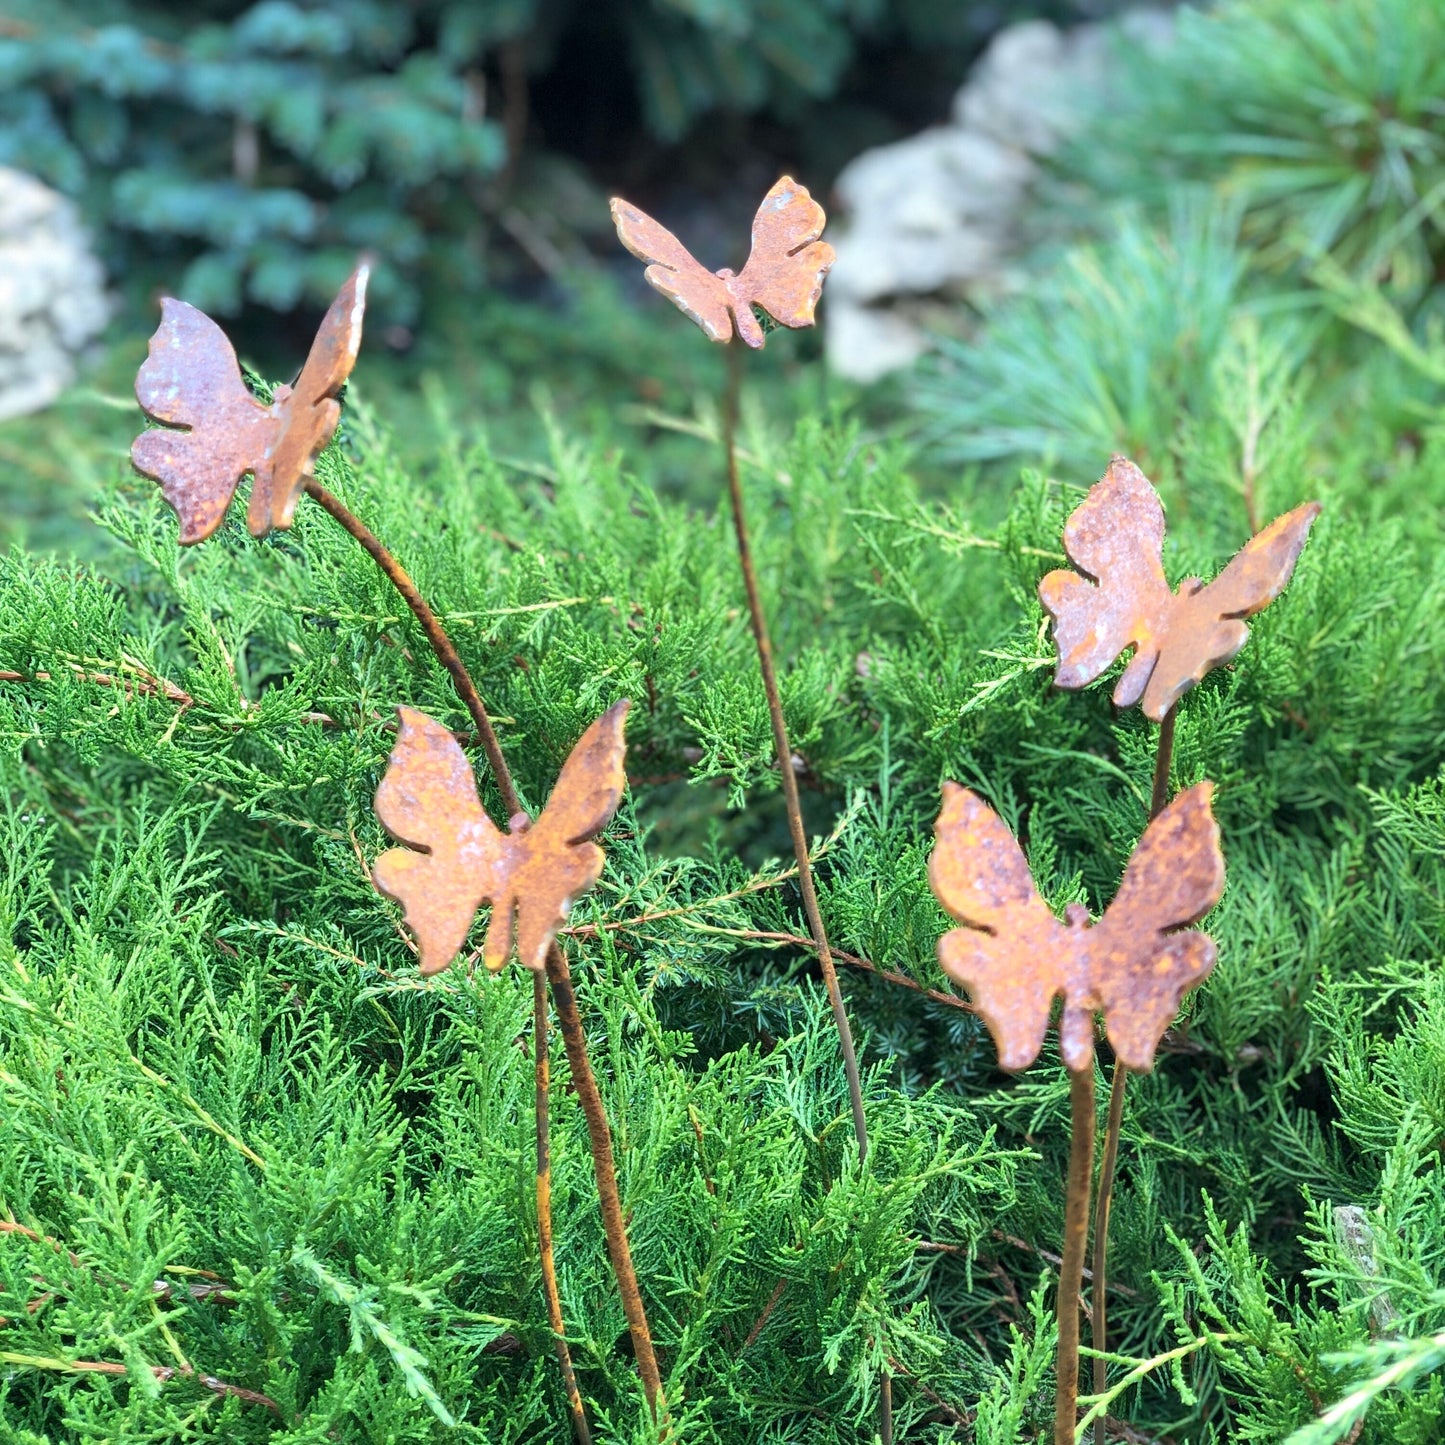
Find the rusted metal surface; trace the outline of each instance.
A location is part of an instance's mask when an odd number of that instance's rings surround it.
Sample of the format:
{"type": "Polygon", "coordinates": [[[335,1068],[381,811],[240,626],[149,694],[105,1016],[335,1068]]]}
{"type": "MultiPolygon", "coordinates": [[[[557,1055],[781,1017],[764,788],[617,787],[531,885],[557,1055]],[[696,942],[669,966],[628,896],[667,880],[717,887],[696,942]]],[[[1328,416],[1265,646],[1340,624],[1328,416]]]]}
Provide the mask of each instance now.
{"type": "Polygon", "coordinates": [[[482,952],[488,969],[499,970],[515,952],[520,962],[534,970],[545,969],[549,947],[575,899],[594,884],[604,864],[603,850],[593,841],[614,815],[624,787],[625,719],[630,703],[623,699],[588,728],[565,763],[548,802],[534,823],[522,812],[512,815],[506,835],[496,828],[482,807],[471,768],[451,733],[419,712],[400,707],[400,732],[376,796],[376,813],[389,832],[407,847],[390,850],[375,861],[373,876],[379,890],[405,906],[405,920],[418,939],[421,972],[429,975],[447,967],[461,947],[482,902],[494,905],[482,952]]]}
{"type": "Polygon", "coordinates": [[[751,252],[741,274],[725,268],[713,274],[704,268],[672,233],[643,212],[617,197],[611,201],[611,211],[621,243],[635,256],[649,265],[644,278],[699,326],[711,340],[726,344],[736,333],[750,348],[762,348],[765,335],[751,309],[755,304],[780,325],[795,329],[813,325],[824,278],[836,258],[832,247],[819,239],[826,221],[824,210],[804,188],[785,175],[769,191],[753,220],[751,252]]]}
{"type": "Polygon", "coordinates": [[[1000,818],[974,792],[947,782],[928,874],[934,893],[950,915],[965,925],[940,937],[937,955],[946,974],[967,989],[996,1042],[1001,1067],[1012,1071],[1028,1067],[1039,1053],[1055,995],[1064,996],[1060,1041],[1064,1065],[1074,1073],[1091,1066],[1094,1014],[1103,1013],[1106,1031],[1118,1058],[1132,1071],[1150,1071],[1159,1042],[1185,995],[1211,971],[1217,954],[1213,940],[1192,928],[1218,901],[1224,886],[1224,863],[1211,807],[1213,784],[1204,781],[1179,794],[1149,825],[1129,861],[1114,900],[1095,925],[1082,905],[1070,904],[1060,924],[1035,889],[1024,854],[1000,818]]]}
{"type": "Polygon", "coordinates": [[[1090,1059],[1083,1068],[1069,1070],[1071,1141],[1065,1200],[1065,1226],[1056,1301],[1058,1328],[1054,1445],[1075,1445],[1079,1368],[1080,1298],[1089,1230],[1089,1207],[1096,1125],[1094,1073],[1090,1059]]]}
{"type": "Polygon", "coordinates": [[[313,473],[315,460],[332,438],[341,415],[337,395],[352,370],[360,344],[369,267],[363,263],[351,275],[328,310],[295,386],[277,386],[271,406],[262,405],[247,388],[233,347],[216,323],[196,308],[170,297],[162,301],[162,323],[150,340],[148,357],[136,377],[136,396],[147,417],[163,426],[143,432],[132,445],[131,458],[138,471],[157,482],[180,519],[180,543],[193,544],[211,536],[220,524],[243,475],[254,475],[247,520],[253,536],[290,526],[297,501],[313,473]]]}
{"type": "Polygon", "coordinates": [[[1321,504],[1308,502],[1277,519],[1247,543],[1212,583],[1188,577],[1171,593],[1162,566],[1164,515],[1158,494],[1136,465],[1115,455],[1106,473],[1071,515],[1064,530],[1064,547],[1076,570],[1050,571],[1038,586],[1043,606],[1053,619],[1058,658],[1055,685],[1074,690],[1095,681],[1126,649],[1134,652],[1112,695],[1120,708],[1140,703],[1145,716],[1159,723],[1178,699],[1214,668],[1236,656],[1249,636],[1244,620],[1265,608],[1286,587],[1321,504]]]}

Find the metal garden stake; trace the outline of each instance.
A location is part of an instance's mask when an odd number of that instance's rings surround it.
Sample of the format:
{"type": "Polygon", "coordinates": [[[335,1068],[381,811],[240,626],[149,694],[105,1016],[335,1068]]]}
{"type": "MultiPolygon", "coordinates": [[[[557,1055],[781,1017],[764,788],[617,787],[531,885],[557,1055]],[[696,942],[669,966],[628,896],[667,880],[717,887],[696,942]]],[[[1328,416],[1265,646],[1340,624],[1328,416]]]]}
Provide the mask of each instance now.
{"type": "MultiPolygon", "coordinates": [[[[1093,682],[1127,650],[1133,653],[1112,695],[1118,707],[1139,704],[1145,716],[1160,725],[1149,818],[1157,818],[1168,804],[1176,708],[1181,697],[1213,669],[1236,656],[1250,635],[1244,621],[1275,599],[1288,583],[1321,504],[1308,502],[1277,519],[1248,542],[1212,583],[1189,577],[1171,592],[1163,570],[1164,512],[1157,492],[1134,463],[1116,454],[1104,476],[1071,515],[1064,529],[1064,548],[1075,568],[1050,571],[1038,585],[1042,604],[1053,619],[1058,661],[1054,685],[1075,690],[1093,682]]],[[[1110,1214],[1129,1059],[1116,1055],[1095,1215],[1092,1303],[1095,1394],[1107,1386],[1107,1252],[1110,1214]]],[[[1095,1424],[1095,1445],[1105,1445],[1103,1420],[1095,1424]]]]}
{"type": "MultiPolygon", "coordinates": [[[[805,188],[785,176],[768,192],[753,221],[751,253],[741,273],[706,271],[671,233],[640,210],[617,198],[610,205],[620,240],[630,252],[648,264],[644,278],[701,327],[710,340],[726,344],[738,336],[752,349],[762,348],[765,335],[752,308],[757,307],[779,324],[795,329],[813,325],[824,278],[835,259],[833,248],[820,239],[826,214],[805,188]]],[[[840,1037],[860,1158],[866,1158],[867,1138],[856,1053],[818,903],[769,632],[753,564],[737,462],[735,439],[741,373],[739,353],[729,348],[729,386],[723,413],[727,475],[741,567],[767,700],[805,910],[840,1037]]]]}
{"type": "MultiPolygon", "coordinates": [[[[417,937],[424,975],[447,968],[465,939],[482,901],[493,905],[482,955],[489,969],[498,971],[514,955],[537,976],[552,975],[554,995],[572,989],[555,938],[575,898],[597,881],[605,856],[593,839],[613,817],[625,786],[623,728],[630,703],[623,699],[588,728],[565,763],[548,802],[534,822],[516,806],[505,835],[494,826],[481,805],[471,767],[450,732],[414,709],[399,708],[401,728],[375,799],[378,816],[393,836],[408,846],[389,851],[375,861],[376,887],[405,906],[405,920],[417,937]]],[[[605,1161],[596,1168],[605,1234],[644,1387],[655,1416],[665,1409],[659,1372],[628,1243],[605,1112],[586,1054],[585,1036],[566,1022],[576,1005],[557,1000],[569,1060],[594,1149],[605,1161]]]]}
{"type": "Polygon", "coordinates": [[[1062,925],[1036,891],[1024,853],[999,817],[975,793],[947,782],[928,874],[934,893],[946,911],[963,925],[939,938],[938,955],[944,971],[966,989],[995,1040],[1002,1068],[1021,1071],[1038,1058],[1055,996],[1063,995],[1059,1048],[1070,1082],[1071,1144],[1057,1310],[1059,1335],[1054,1445],[1073,1445],[1077,1414],[1080,1291],[1087,1243],[1095,1124],[1094,1079],[1094,1015],[1100,1012],[1117,1057],[1140,1072],[1152,1069],[1155,1050],[1184,996],[1208,974],[1217,958],[1213,940],[1191,928],[1216,904],[1224,888],[1224,862],[1211,809],[1212,784],[1205,782],[1184,791],[1151,822],[1131,856],[1114,900],[1095,925],[1082,905],[1068,905],[1062,925]]]}
{"type": "MultiPolygon", "coordinates": [[[[726,268],[714,273],[702,266],[670,231],[620,197],[611,200],[611,212],[621,243],[646,266],[645,279],[701,328],[710,340],[727,345],[737,337],[753,350],[762,349],[766,334],[755,312],[760,311],[780,325],[796,330],[813,325],[824,278],[834,262],[834,249],[820,238],[826,222],[824,210],[804,188],[785,175],[769,190],[753,219],[750,254],[740,274],[726,268]]],[[[737,459],[736,439],[742,376],[741,352],[729,344],[727,382],[722,414],[722,442],[739,558],[769,713],[804,909],[838,1033],[860,1161],[867,1160],[868,1142],[860,1074],[850,1025],[817,898],[807,836],[782,706],[770,634],[753,561],[737,459]]],[[[880,1432],[883,1445],[892,1445],[891,1377],[884,1371],[880,1399],[880,1432]]]]}
{"type": "MultiPolygon", "coordinates": [[[[534,911],[537,849],[522,845],[524,813],[487,709],[450,638],[406,571],[360,519],[314,477],[315,460],[333,437],[341,412],[337,398],[359,351],[369,268],[364,263],[352,274],[327,312],[295,386],[277,388],[269,408],[254,398],[245,384],[234,350],[218,326],[195,307],[168,297],[136,382],[137,398],[148,417],[162,425],[137,437],[131,458],[139,472],[157,481],[179,518],[182,544],[199,543],[217,530],[245,473],[254,476],[247,523],[254,536],[290,526],[301,493],[309,495],[365,549],[409,605],[467,708],[514,825],[500,848],[515,887],[501,906],[496,931],[512,924],[505,903],[524,893],[534,911]]],[[[626,1241],[606,1116],[591,1070],[567,961],[543,920],[545,970],[533,953],[538,1231],[547,1308],[575,1437],[583,1445],[591,1439],[566,1340],[553,1252],[550,1196],[548,1024],[547,987],[550,981],[577,1093],[583,1105],[608,1242],[631,1327],[639,1371],[655,1413],[662,1405],[660,1379],[626,1241]]],[[[434,725],[413,713],[406,757],[425,755],[434,725]]],[[[423,947],[424,964],[443,946],[435,935],[423,947]]],[[[539,925],[535,911],[526,912],[528,939],[539,925]]],[[[621,712],[615,714],[616,747],[621,747],[621,712]]],[[[509,934],[500,931],[497,944],[510,952],[509,934]]]]}

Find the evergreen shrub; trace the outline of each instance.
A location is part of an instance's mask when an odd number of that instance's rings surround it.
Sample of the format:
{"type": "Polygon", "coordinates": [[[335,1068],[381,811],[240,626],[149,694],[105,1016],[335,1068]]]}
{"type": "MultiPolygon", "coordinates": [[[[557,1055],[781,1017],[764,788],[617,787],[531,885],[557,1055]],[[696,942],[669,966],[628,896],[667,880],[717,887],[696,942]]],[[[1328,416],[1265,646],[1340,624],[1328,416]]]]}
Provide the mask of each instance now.
{"type": "MultiPolygon", "coordinates": [[[[1228,0],[1213,7],[1179,6],[1172,45],[1148,49],[1118,41],[1107,95],[1092,106],[1042,185],[1033,229],[1056,240],[1026,259],[1022,293],[985,305],[976,337],[945,343],[917,393],[921,436],[943,461],[1083,464],[1083,452],[1127,451],[1167,474],[1205,417],[1228,414],[1214,393],[1253,371],[1256,389],[1309,394],[1314,421],[1334,433],[1363,404],[1368,426],[1378,417],[1396,434],[1418,430],[1437,402],[1338,322],[1337,292],[1372,287],[1400,314],[1403,337],[1438,326],[1444,253],[1439,222],[1445,130],[1438,102],[1445,8],[1439,0],[1345,0],[1320,6],[1296,0],[1228,0]]],[[[1329,447],[1348,450],[1351,439],[1336,434],[1329,447]]],[[[1379,470],[1365,447],[1360,464],[1379,470]]]]}
{"type": "MultiPolygon", "coordinates": [[[[16,1225],[0,1237],[0,1416],[19,1441],[91,1438],[559,1441],[568,1430],[536,1270],[527,980],[416,975],[396,913],[366,877],[385,840],[370,808],[399,701],[461,728],[466,718],[390,586],[315,507],[291,531],[257,543],[229,521],[220,540],[183,554],[155,489],[129,477],[114,486],[101,518],[129,560],[110,575],[13,550],[0,563],[0,1039],[0,1216],[16,1225]],[[265,1395],[278,1409],[205,1386],[202,1376],[265,1395]]],[[[617,453],[557,431],[549,465],[520,473],[480,445],[445,439],[424,471],[399,459],[386,430],[358,400],[319,471],[403,558],[438,607],[493,709],[525,799],[537,803],[582,727],[617,695],[633,696],[629,799],[609,835],[604,881],[574,912],[568,945],[616,1140],[630,1233],[681,1441],[870,1441],[881,1366],[893,1373],[898,1440],[1034,1439],[1051,1415],[1052,1254],[1060,1235],[1068,1092],[1055,1054],[1010,1080],[971,1013],[854,964],[846,981],[866,1053],[871,1159],[858,1170],[839,1055],[783,851],[767,722],[725,521],[658,496],[617,453]]],[[[1247,651],[1192,693],[1180,715],[1174,781],[1216,780],[1230,886],[1209,924],[1222,961],[1131,1096],[1113,1230],[1118,1393],[1109,1412],[1149,1438],[1337,1441],[1389,1442],[1432,1438],[1443,1402],[1419,1377],[1439,1363],[1445,1209],[1436,1180],[1445,1002],[1433,980],[1445,927],[1440,757],[1445,720],[1445,572],[1433,507],[1410,525],[1372,510],[1357,477],[1331,482],[1298,397],[1261,414],[1253,499],[1267,517],[1312,494],[1327,504],[1288,592],[1255,623],[1247,651]]],[[[946,996],[932,948],[944,925],[924,868],[942,777],[980,787],[1022,838],[1050,903],[1107,901],[1147,814],[1153,731],[1095,690],[1058,696],[1034,586],[1090,473],[1023,476],[996,528],[918,492],[904,456],[840,419],[811,418],[784,444],[751,426],[746,477],[785,677],[784,702],[819,826],[822,905],[836,947],[946,996]]],[[[651,1439],[602,1242],[581,1114],[560,1084],[552,1096],[557,1250],[573,1356],[599,1439],[651,1439]]],[[[1198,447],[1170,479],[1170,575],[1210,574],[1250,530],[1224,415],[1201,414],[1198,447]]],[[[1418,502],[1441,498],[1439,454],[1429,444],[1410,466],[1418,502]]]]}
{"type": "MultiPolygon", "coordinates": [[[[924,876],[942,779],[978,787],[1021,839],[1048,902],[1103,906],[1146,821],[1155,730],[1108,705],[1109,683],[1060,696],[1036,580],[1059,562],[1062,522],[1116,446],[1146,462],[1169,505],[1168,576],[1211,576],[1256,526],[1310,496],[1326,504],[1289,588],[1179,711],[1174,786],[1214,779],[1229,885],[1208,926],[1221,960],[1130,1095],[1113,1216],[1111,1430],[1116,1439],[1425,1445],[1445,1432],[1445,987],[1445,591],[1442,348],[1411,259],[1432,255],[1433,220],[1300,168],[1305,243],[1287,213],[1288,178],[1248,191],[1230,141],[1183,173],[1226,196],[1132,189],[1134,206],[946,357],[926,396],[937,440],[988,470],[938,496],[907,451],[819,408],[782,439],[759,411],[745,428],[745,479],[809,817],[820,831],[819,890],[864,1054],[871,1158],[858,1168],[839,1056],[786,852],[769,732],[727,522],[708,503],[710,420],[650,415],[698,446],[684,501],[653,485],[612,430],[555,424],[542,461],[449,432],[403,445],[357,395],[319,472],[404,560],[440,612],[493,711],[525,799],[536,806],[583,727],[617,696],[631,696],[628,799],[607,837],[608,871],[574,912],[566,942],[614,1134],[630,1234],[680,1442],[871,1442],[882,1371],[892,1376],[897,1441],[1015,1445],[1049,1429],[1069,1093],[1055,1050],[1014,1078],[934,962],[944,920],[924,876]]],[[[260,543],[233,521],[205,548],[180,552],[173,517],[147,482],[111,475],[99,517],[114,546],[105,570],[12,548],[0,564],[0,1423],[22,1445],[89,1439],[558,1442],[568,1430],[536,1265],[528,980],[416,973],[396,907],[375,894],[366,867],[386,844],[371,807],[401,702],[463,729],[467,718],[391,587],[315,507],[260,543]]],[[[602,1241],[583,1122],[556,1047],[552,1154],[562,1301],[583,1395],[599,1441],[654,1440],[602,1241]]],[[[1435,8],[1353,0],[1335,7],[1221,6],[1211,44],[1255,33],[1256,63],[1314,84],[1295,43],[1365,74],[1386,35],[1423,45],[1435,8]]],[[[1330,110],[1273,108],[1335,143],[1330,110]]],[[[1386,80],[1428,65],[1400,51],[1386,80]]]]}
{"type": "Polygon", "coordinates": [[[1246,209],[1245,232],[1270,267],[1291,266],[1301,253],[1327,252],[1364,279],[1387,280],[1399,295],[1416,300],[1435,284],[1443,248],[1438,196],[1445,171],[1445,122],[1438,102],[1445,76],[1445,6],[1438,0],[1343,0],[1320,6],[1293,0],[1228,0],[1211,8],[1180,7],[1176,41],[1160,54],[1133,50],[1108,99],[1064,162],[1066,170],[1111,197],[1156,200],[1181,180],[1219,184],[1246,209]]]}
{"type": "MultiPolygon", "coordinates": [[[[503,209],[499,195],[527,131],[530,85],[539,79],[582,93],[568,111],[593,110],[605,96],[610,128],[635,132],[637,147],[678,141],[707,113],[799,112],[833,97],[864,45],[954,55],[960,76],[984,25],[1001,23],[996,7],[936,7],[913,0],[633,0],[605,5],[573,0],[217,0],[177,7],[153,0],[15,0],[0,19],[0,164],[22,167],[82,201],[115,272],[129,279],[160,263],[168,290],[215,314],[235,315],[247,301],[281,311],[328,300],[363,248],[385,260],[374,299],[391,320],[412,323],[427,281],[438,292],[479,280],[489,225],[503,209]],[[592,85],[572,57],[606,73],[592,85]]],[[[533,209],[556,211],[567,187],[544,185],[533,209]]]]}

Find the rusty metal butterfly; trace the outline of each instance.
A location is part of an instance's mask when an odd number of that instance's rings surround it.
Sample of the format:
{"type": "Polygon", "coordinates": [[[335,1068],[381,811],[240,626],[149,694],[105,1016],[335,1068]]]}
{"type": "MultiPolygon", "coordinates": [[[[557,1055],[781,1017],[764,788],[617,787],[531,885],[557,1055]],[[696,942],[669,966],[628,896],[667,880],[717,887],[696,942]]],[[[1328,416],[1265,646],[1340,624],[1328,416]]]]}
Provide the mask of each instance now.
{"type": "Polygon", "coordinates": [[[332,438],[341,414],[336,397],[352,370],[360,344],[369,267],[363,263],[349,278],[326,313],[295,386],[277,386],[269,408],[255,398],[245,384],[234,349],[217,324],[193,306],[170,297],[162,301],[162,322],[150,341],[148,357],[136,377],[136,396],[147,417],[163,426],[143,432],[131,446],[132,462],[140,473],[160,483],[164,495],[180,519],[180,543],[193,544],[210,536],[220,524],[243,475],[254,475],[246,519],[251,533],[259,537],[274,528],[287,528],[317,457],[332,438]]]}
{"type": "Polygon", "coordinates": [[[725,269],[709,273],[665,227],[619,198],[611,200],[611,211],[621,243],[637,258],[649,264],[644,278],[696,323],[712,341],[727,343],[735,333],[751,348],[762,348],[765,335],[752,310],[755,305],[780,325],[795,329],[813,325],[824,278],[834,262],[834,248],[819,240],[826,221],[824,210],[804,188],[785,175],[767,193],[752,224],[752,248],[741,274],[725,269]]]}
{"type": "Polygon", "coordinates": [[[1114,456],[1106,473],[1069,517],[1064,534],[1065,551],[1077,570],[1060,569],[1047,574],[1039,584],[1039,598],[1053,620],[1058,659],[1055,684],[1073,690],[1095,681],[1126,649],[1134,652],[1115,689],[1112,701],[1121,708],[1140,703],[1145,716],[1159,723],[1178,699],[1214,668],[1236,656],[1250,635],[1244,621],[1274,600],[1288,583],[1321,504],[1309,501],[1274,521],[1247,543],[1212,583],[1186,578],[1175,593],[1170,590],[1162,566],[1164,515],[1159,496],[1140,470],[1123,456],[1114,456]]]}
{"type": "Polygon", "coordinates": [[[623,699],[588,727],[564,765],[548,802],[534,823],[524,812],[511,817],[506,835],[496,828],[481,805],[472,770],[452,734],[416,710],[400,707],[400,732],[374,802],[379,819],[403,847],[385,852],[373,865],[376,888],[405,906],[405,920],[418,940],[421,972],[428,975],[445,969],[459,951],[483,901],[494,905],[482,952],[488,969],[500,970],[515,951],[521,964],[542,971],[548,948],[576,898],[593,885],[601,873],[605,854],[593,840],[613,817],[624,789],[625,720],[630,703],[623,699]]]}
{"type": "Polygon", "coordinates": [[[964,925],[941,936],[937,952],[944,971],[967,990],[997,1044],[1001,1068],[1014,1071],[1028,1067],[1039,1054],[1055,995],[1064,997],[1059,1039],[1065,1067],[1074,1072],[1089,1067],[1094,1041],[1093,1016],[1101,1011],[1115,1055],[1132,1071],[1150,1071],[1159,1041],[1177,1013],[1181,998],[1209,973],[1217,959],[1214,941],[1192,928],[1220,899],[1225,879],[1219,832],[1211,811],[1212,783],[1201,782],[1179,794],[1149,825],[1129,861],[1114,900],[1096,924],[1081,905],[1071,904],[1061,925],[1035,889],[1024,854],[1000,818],[974,792],[947,782],[928,874],[935,895],[950,915],[964,925]]]}

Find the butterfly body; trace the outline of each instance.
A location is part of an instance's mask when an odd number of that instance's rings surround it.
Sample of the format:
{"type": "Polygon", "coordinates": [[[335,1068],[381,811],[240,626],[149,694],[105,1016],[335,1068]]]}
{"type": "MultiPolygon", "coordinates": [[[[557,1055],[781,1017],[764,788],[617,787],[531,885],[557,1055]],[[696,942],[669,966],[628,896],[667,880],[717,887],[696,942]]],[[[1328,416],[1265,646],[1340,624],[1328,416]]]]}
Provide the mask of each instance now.
{"type": "Polygon", "coordinates": [[[604,851],[592,840],[616,812],[625,779],[623,730],[629,705],[624,699],[590,726],[565,763],[551,797],[535,821],[523,812],[513,815],[504,834],[483,810],[466,756],[448,731],[419,712],[401,707],[398,739],[376,797],[377,814],[390,833],[406,846],[388,851],[375,861],[372,874],[379,890],[405,906],[405,920],[418,939],[421,973],[432,974],[446,968],[463,944],[479,907],[488,901],[493,907],[481,955],[490,971],[501,969],[513,954],[529,969],[544,969],[547,950],[576,898],[594,884],[604,865],[604,851]]]}
{"type": "Polygon", "coordinates": [[[202,541],[218,528],[244,474],[254,477],[246,519],[253,536],[288,526],[316,459],[334,434],[341,414],[336,397],[350,373],[359,347],[369,268],[363,265],[354,272],[330,307],[294,386],[276,386],[270,406],[260,403],[247,388],[233,347],[216,323],[196,308],[170,297],[162,301],[162,318],[136,380],[136,397],[149,418],[162,424],[137,436],[130,453],[137,470],[156,481],[180,520],[180,542],[187,545],[202,541]]]}
{"type": "Polygon", "coordinates": [[[1250,635],[1243,619],[1265,608],[1287,585],[1320,505],[1309,502],[1278,518],[1249,542],[1211,583],[1189,577],[1171,592],[1163,570],[1164,513],[1156,492],[1136,466],[1116,455],[1104,477],[1067,520],[1064,547],[1076,570],[1053,570],[1039,582],[1040,601],[1053,619],[1058,661],[1054,684],[1070,690],[1095,681],[1124,652],[1133,651],[1112,698],[1120,708],[1140,704],[1146,716],[1159,722],[1179,698],[1213,669],[1237,655],[1250,635]]]}
{"type": "Polygon", "coordinates": [[[725,344],[736,334],[752,349],[763,347],[765,335],[752,309],[755,305],[780,324],[794,329],[812,325],[823,281],[834,260],[833,247],[819,239],[827,218],[805,188],[785,176],[768,192],[753,221],[751,255],[740,274],[726,268],[708,272],[668,230],[634,206],[614,197],[610,206],[620,240],[631,253],[648,264],[644,275],[649,284],[673,302],[714,341],[725,344]]]}
{"type": "Polygon", "coordinates": [[[1225,872],[1210,804],[1213,785],[1203,783],[1184,791],[1151,823],[1130,860],[1115,899],[1096,923],[1080,904],[1069,905],[1063,922],[1056,919],[1034,887],[1024,854],[997,815],[973,792],[946,782],[929,874],[934,893],[947,911],[964,926],[945,933],[938,942],[939,963],[950,977],[966,988],[998,1045],[1000,1066],[1010,1071],[1027,1067],[1039,1054],[1055,997],[1064,998],[1059,1040],[1065,1066],[1074,1071],[1087,1067],[1093,1050],[1093,1017],[1101,1012],[1116,1055],[1131,1069],[1148,1071],[1157,1045],[1185,993],[1208,975],[1216,957],[1213,941],[1189,928],[1219,901],[1225,872]]]}

